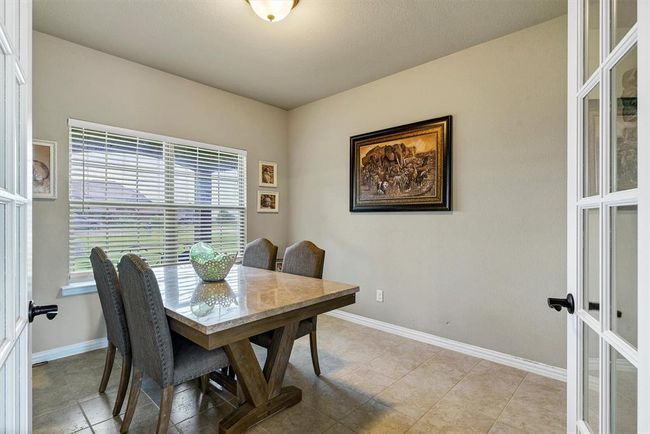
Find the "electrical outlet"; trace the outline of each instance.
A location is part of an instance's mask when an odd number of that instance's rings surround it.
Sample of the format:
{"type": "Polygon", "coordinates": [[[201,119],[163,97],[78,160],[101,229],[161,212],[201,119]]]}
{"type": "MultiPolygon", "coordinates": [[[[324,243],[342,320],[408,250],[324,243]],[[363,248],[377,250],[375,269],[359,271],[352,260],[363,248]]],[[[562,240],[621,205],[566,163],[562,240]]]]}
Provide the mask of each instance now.
{"type": "Polygon", "coordinates": [[[376,290],[376,301],[378,302],[382,302],[384,301],[384,297],[383,290],[376,290]]]}

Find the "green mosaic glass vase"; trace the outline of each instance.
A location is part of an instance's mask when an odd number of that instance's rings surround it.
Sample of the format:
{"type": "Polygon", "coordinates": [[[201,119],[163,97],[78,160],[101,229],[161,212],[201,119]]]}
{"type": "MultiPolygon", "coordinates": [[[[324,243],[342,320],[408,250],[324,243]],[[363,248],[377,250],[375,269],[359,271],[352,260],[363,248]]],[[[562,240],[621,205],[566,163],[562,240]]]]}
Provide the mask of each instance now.
{"type": "Polygon", "coordinates": [[[212,246],[204,242],[200,242],[193,245],[190,250],[190,261],[195,271],[202,280],[208,282],[214,282],[224,280],[237,259],[237,253],[230,254],[226,253],[217,253],[212,246]]]}

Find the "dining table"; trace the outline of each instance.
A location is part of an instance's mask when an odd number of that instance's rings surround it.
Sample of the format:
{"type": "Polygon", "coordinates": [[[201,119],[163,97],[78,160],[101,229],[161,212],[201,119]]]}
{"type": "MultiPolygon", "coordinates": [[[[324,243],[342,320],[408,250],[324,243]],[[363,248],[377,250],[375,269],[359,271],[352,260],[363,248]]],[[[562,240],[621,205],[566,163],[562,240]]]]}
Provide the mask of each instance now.
{"type": "Polygon", "coordinates": [[[301,401],[303,392],[297,387],[283,384],[299,322],[304,320],[354,303],[360,286],[255,268],[235,264],[222,282],[203,282],[197,275],[190,264],[153,267],[158,282],[169,325],[172,330],[208,350],[223,348],[228,357],[232,375],[226,372],[214,372],[214,379],[227,389],[239,396],[239,407],[219,422],[219,433],[241,433],[268,417],[301,401]],[[267,355],[269,359],[262,368],[248,338],[266,332],[272,332],[272,343],[267,355]]]}

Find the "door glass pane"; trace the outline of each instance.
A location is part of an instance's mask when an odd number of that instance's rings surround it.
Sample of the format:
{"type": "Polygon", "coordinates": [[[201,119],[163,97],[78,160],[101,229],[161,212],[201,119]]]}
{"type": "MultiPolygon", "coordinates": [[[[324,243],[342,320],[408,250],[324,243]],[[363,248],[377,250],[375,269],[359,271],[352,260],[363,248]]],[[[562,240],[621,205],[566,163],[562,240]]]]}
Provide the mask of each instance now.
{"type": "Polygon", "coordinates": [[[610,48],[614,48],[623,38],[636,22],[637,18],[637,0],[611,0],[611,17],[610,21],[611,29],[610,48]]]}
{"type": "Polygon", "coordinates": [[[6,189],[7,187],[8,152],[9,150],[5,138],[6,101],[7,95],[6,83],[7,57],[5,56],[0,56],[0,139],[0,188],[6,189]]]}
{"type": "Polygon", "coordinates": [[[635,46],[616,64],[611,73],[611,116],[611,191],[617,191],[636,188],[637,184],[637,50],[635,46]]]}
{"type": "MultiPolygon", "coordinates": [[[[8,399],[0,400],[0,432],[7,432],[6,409],[7,404],[9,400],[8,399]]],[[[6,384],[7,384],[6,377],[6,365],[2,365],[0,368],[0,393],[3,397],[7,397],[6,384]]]]}
{"type": "Polygon", "coordinates": [[[610,424],[612,433],[636,433],[637,411],[637,369],[625,358],[612,348],[610,351],[610,381],[611,407],[610,424]]]}
{"type": "Polygon", "coordinates": [[[636,348],[637,344],[637,205],[626,206],[612,207],[610,212],[611,220],[610,229],[611,251],[611,329],[636,348]]]}
{"type": "Polygon", "coordinates": [[[599,209],[585,209],[583,216],[583,301],[583,308],[589,312],[594,318],[599,319],[600,294],[600,277],[599,254],[600,237],[599,236],[599,209]]]}
{"type": "Polygon", "coordinates": [[[599,392],[600,388],[599,381],[600,364],[599,349],[599,336],[586,324],[582,323],[583,333],[582,375],[582,388],[583,394],[582,417],[584,421],[589,427],[592,432],[599,432],[599,392]]]}
{"type": "Polygon", "coordinates": [[[23,315],[27,305],[26,294],[25,267],[23,251],[25,241],[24,226],[25,207],[17,205],[15,208],[16,212],[15,221],[16,250],[15,255],[16,265],[16,269],[14,287],[16,292],[14,296],[16,321],[23,315]]]}
{"type": "Polygon", "coordinates": [[[584,115],[583,124],[583,197],[598,195],[599,191],[599,149],[600,127],[600,110],[599,108],[600,100],[599,96],[600,86],[596,85],[585,98],[583,102],[583,111],[584,115]]]}
{"type": "Polygon", "coordinates": [[[599,58],[600,34],[599,27],[600,15],[599,0],[583,0],[583,5],[584,9],[583,14],[584,25],[583,38],[583,53],[584,58],[583,62],[584,78],[585,82],[593,73],[599,64],[599,58]]]}
{"type": "Polygon", "coordinates": [[[14,104],[14,138],[15,154],[16,158],[15,167],[17,168],[16,173],[16,193],[26,196],[26,192],[25,179],[23,165],[25,165],[26,151],[23,141],[22,126],[21,99],[21,95],[23,91],[22,87],[16,79],[15,84],[15,92],[16,92],[14,104]]]}
{"type": "Polygon", "coordinates": [[[6,246],[5,239],[7,230],[6,225],[6,216],[5,212],[6,208],[5,204],[0,203],[0,344],[6,338],[7,318],[7,314],[8,308],[7,304],[6,281],[6,272],[5,268],[6,260],[6,252],[5,250],[6,246]]]}

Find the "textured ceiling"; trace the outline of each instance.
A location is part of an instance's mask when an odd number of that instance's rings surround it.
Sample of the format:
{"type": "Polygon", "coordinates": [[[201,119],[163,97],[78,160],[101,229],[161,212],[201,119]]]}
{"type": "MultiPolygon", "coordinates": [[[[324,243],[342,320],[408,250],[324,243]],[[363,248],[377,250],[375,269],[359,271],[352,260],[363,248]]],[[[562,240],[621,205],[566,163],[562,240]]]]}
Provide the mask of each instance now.
{"type": "Polygon", "coordinates": [[[34,28],[39,31],[218,88],[287,109],[354,87],[564,14],[566,10],[566,0],[303,0],[284,21],[268,24],[257,17],[243,0],[34,0],[34,28]]]}

